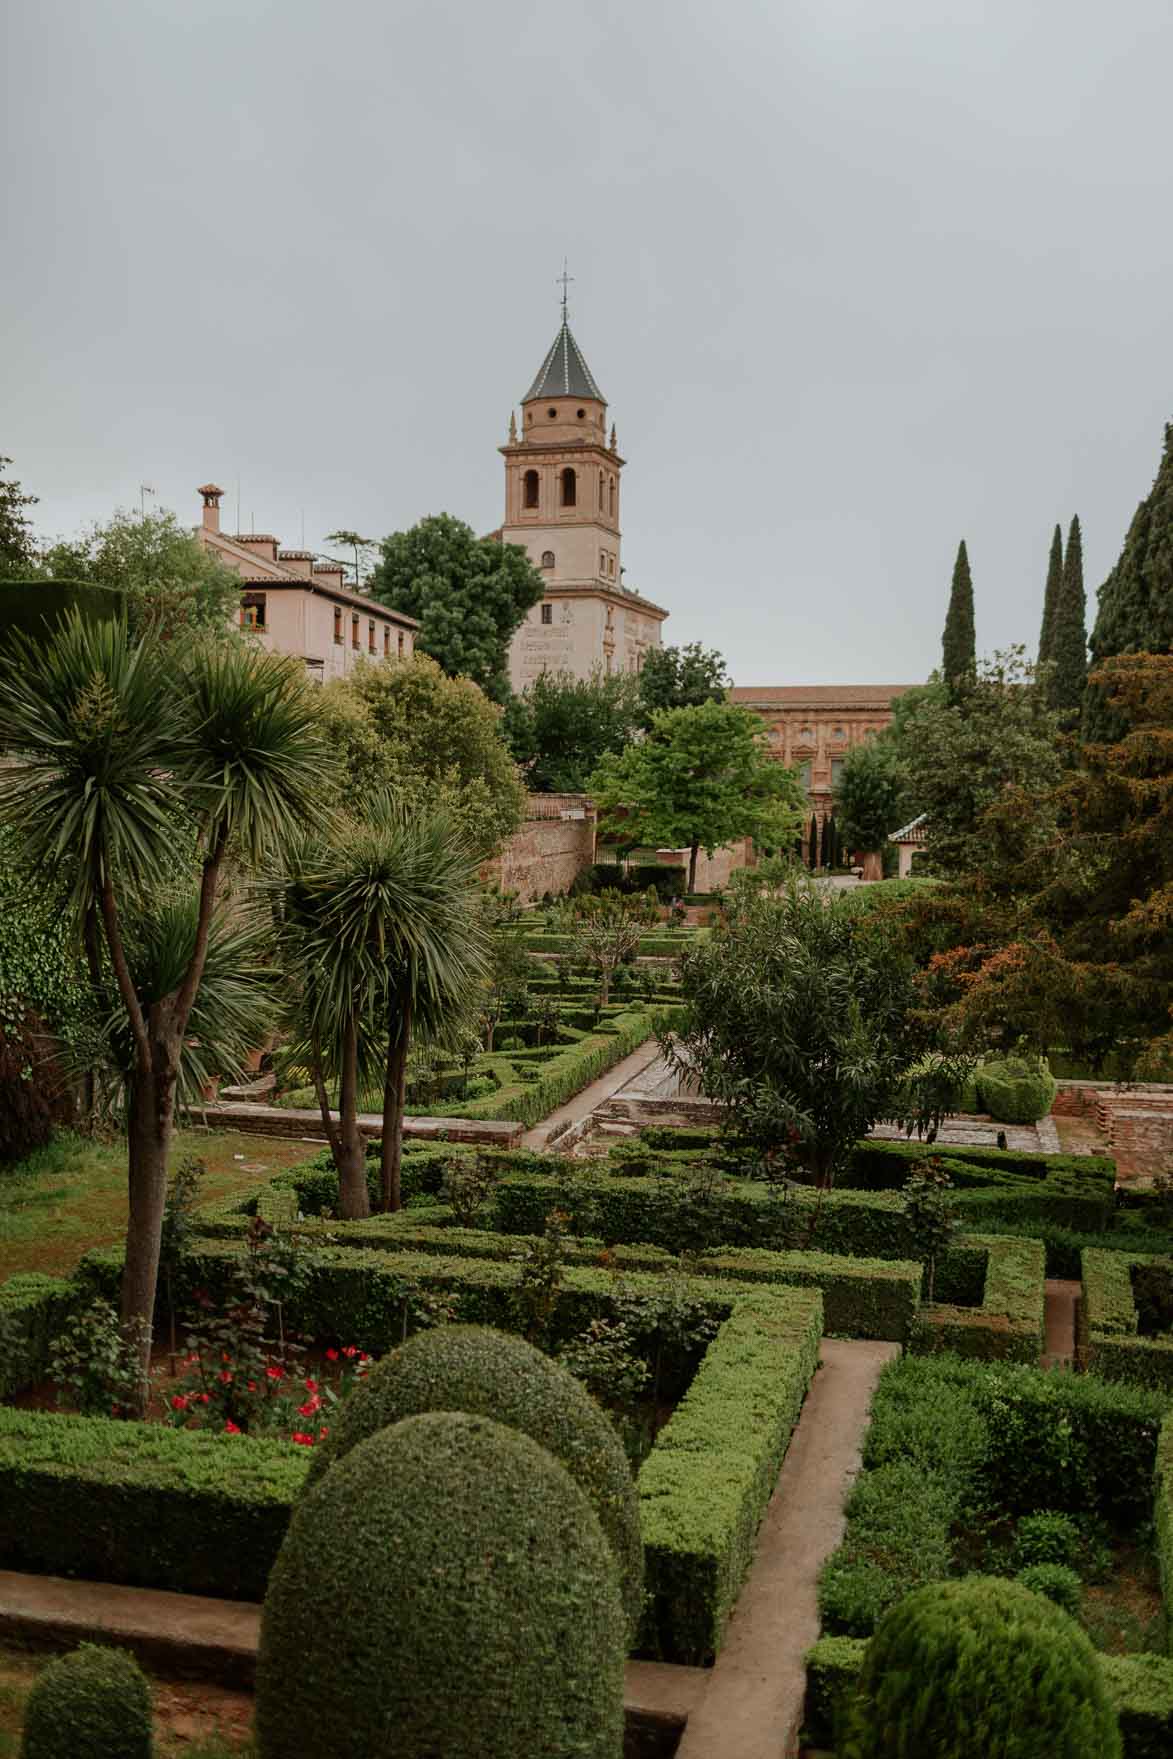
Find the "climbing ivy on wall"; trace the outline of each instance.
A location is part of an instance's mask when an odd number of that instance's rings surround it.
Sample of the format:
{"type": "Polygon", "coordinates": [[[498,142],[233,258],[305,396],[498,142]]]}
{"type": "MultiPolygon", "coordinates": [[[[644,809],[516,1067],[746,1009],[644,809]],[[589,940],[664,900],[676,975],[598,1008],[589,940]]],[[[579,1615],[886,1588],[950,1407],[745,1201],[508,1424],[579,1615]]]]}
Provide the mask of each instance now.
{"type": "Polygon", "coordinates": [[[29,1014],[35,1014],[66,1047],[76,1044],[85,1031],[90,1015],[90,992],[78,951],[70,945],[60,901],[53,887],[19,867],[10,835],[0,828],[0,1036],[23,1036],[29,1014]]]}

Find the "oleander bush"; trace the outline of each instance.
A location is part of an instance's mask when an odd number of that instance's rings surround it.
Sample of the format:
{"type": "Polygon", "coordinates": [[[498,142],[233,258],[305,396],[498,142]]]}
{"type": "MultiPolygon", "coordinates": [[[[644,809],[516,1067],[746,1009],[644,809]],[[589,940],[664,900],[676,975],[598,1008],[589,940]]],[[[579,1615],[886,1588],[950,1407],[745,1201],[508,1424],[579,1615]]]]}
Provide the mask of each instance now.
{"type": "Polygon", "coordinates": [[[1030,1124],[1049,1113],[1058,1086],[1044,1058],[1011,1057],[982,1062],[977,1073],[978,1092],[984,1108],[996,1121],[1013,1124],[1030,1124]]]}
{"type": "Polygon", "coordinates": [[[124,1651],[85,1643],[72,1652],[49,1663],[38,1675],[26,1704],[20,1759],[150,1759],[153,1750],[151,1697],[147,1681],[136,1661],[124,1651]]]}
{"type": "Polygon", "coordinates": [[[633,1635],[642,1609],[643,1557],[636,1489],[623,1447],[610,1419],[569,1372],[521,1338],[486,1327],[449,1325],[420,1334],[384,1358],[333,1413],[327,1438],[314,1450],[305,1486],[312,1489],[360,1440],[406,1417],[444,1410],[491,1418],[530,1437],[562,1463],[589,1501],[614,1552],[629,1622],[633,1635]]]}
{"type": "Polygon", "coordinates": [[[1038,1755],[1079,1755],[1081,1759],[1118,1759],[1122,1752],[1118,1721],[1092,1644],[1070,1617],[1053,1604],[1019,1584],[994,1578],[972,1577],[960,1582],[939,1582],[913,1591],[883,1617],[869,1645],[838,1750],[839,1759],[986,1759],[1038,1759],[1038,1755]]]}
{"type": "Polygon", "coordinates": [[[411,1416],[358,1442],[297,1505],[266,1594],[257,1664],[256,1727],[260,1759],[303,1759],[308,1746],[325,1759],[428,1759],[459,1752],[461,1759],[505,1759],[506,1755],[541,1754],[553,1759],[622,1759],[626,1625],[613,1553],[588,1502],[561,1464],[529,1437],[483,1417],[451,1412],[411,1416]]]}

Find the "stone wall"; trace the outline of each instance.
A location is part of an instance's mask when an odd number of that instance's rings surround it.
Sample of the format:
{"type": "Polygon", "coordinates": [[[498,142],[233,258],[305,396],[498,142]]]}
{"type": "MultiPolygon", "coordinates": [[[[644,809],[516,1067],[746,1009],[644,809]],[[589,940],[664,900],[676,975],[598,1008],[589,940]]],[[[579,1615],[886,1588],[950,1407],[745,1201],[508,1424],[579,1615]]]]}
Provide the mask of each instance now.
{"type": "Polygon", "coordinates": [[[593,804],[582,796],[532,795],[528,798],[526,819],[496,859],[482,870],[482,877],[499,886],[502,891],[516,893],[521,903],[537,901],[547,892],[556,896],[566,892],[578,873],[591,866],[595,858],[596,813],[593,804]]]}

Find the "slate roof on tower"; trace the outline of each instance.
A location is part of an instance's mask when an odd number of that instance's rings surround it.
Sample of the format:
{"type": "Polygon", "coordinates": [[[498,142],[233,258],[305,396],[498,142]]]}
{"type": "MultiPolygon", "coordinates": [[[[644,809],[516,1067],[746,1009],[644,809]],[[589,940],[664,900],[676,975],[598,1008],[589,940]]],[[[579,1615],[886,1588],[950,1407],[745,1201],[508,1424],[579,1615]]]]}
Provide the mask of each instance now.
{"type": "Polygon", "coordinates": [[[565,320],[546,356],[538,373],[522,403],[549,396],[582,396],[606,402],[565,320]]]}

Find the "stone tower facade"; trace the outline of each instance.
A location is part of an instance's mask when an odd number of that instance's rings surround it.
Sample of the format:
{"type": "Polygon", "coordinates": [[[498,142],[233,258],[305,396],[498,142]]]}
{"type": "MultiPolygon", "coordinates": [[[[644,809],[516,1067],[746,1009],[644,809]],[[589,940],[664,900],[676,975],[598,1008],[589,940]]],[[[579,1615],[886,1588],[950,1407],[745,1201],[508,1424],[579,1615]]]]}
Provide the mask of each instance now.
{"type": "Polygon", "coordinates": [[[564,305],[561,327],[522,403],[521,428],[511,414],[508,442],[500,448],[505,461],[505,516],[500,539],[523,546],[546,582],[546,594],[515,635],[510,654],[511,684],[518,691],[544,671],[566,671],[585,679],[594,671],[638,670],[647,648],[660,645],[660,626],[668,613],[622,585],[620,500],[623,459],[617,451],[614,425],[607,434],[607,404],[570,330],[564,305]]]}

